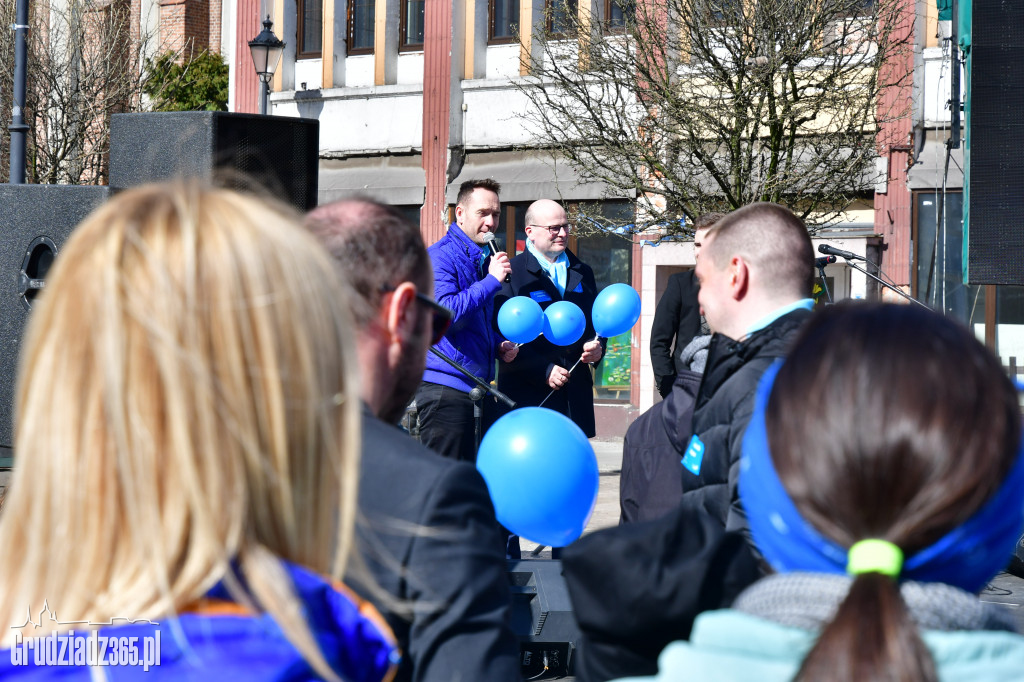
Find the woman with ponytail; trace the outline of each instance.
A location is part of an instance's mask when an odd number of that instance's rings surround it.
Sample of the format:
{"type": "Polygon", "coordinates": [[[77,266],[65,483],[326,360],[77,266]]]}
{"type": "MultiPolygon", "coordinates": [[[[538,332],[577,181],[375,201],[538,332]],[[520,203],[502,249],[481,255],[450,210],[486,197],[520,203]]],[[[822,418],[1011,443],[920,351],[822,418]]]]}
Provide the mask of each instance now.
{"type": "Polygon", "coordinates": [[[1009,614],[975,596],[1006,563],[1024,524],[1024,468],[1018,395],[996,359],[962,326],[918,307],[865,304],[834,305],[811,320],[786,361],[765,373],[744,443],[739,487],[755,546],[775,572],[745,590],[729,610],[704,613],[696,620],[690,641],[671,644],[660,656],[658,680],[856,680],[860,681],[1001,680],[1024,679],[1024,643],[1009,614]]]}

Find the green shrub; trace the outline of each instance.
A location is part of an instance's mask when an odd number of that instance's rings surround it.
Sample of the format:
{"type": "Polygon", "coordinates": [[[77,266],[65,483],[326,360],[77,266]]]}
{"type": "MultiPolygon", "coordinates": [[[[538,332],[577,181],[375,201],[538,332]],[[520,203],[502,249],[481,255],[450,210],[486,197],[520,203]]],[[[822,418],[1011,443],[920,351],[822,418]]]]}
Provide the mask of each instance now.
{"type": "Polygon", "coordinates": [[[143,90],[152,100],[152,108],[156,111],[227,111],[229,70],[221,55],[204,51],[181,65],[175,61],[178,56],[176,52],[167,52],[147,62],[147,77],[143,90]]]}

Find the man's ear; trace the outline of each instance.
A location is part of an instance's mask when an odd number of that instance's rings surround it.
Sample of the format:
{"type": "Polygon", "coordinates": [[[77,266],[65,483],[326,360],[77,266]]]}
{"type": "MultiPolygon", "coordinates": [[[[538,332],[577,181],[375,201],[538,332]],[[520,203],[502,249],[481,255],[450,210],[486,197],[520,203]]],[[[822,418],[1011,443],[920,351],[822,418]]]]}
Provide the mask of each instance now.
{"type": "Polygon", "coordinates": [[[457,204],[455,208],[455,222],[460,225],[462,224],[461,222],[464,218],[465,210],[462,205],[457,204]]]}
{"type": "Polygon", "coordinates": [[[416,304],[416,286],[410,282],[401,282],[392,293],[384,314],[384,323],[391,341],[409,339],[415,332],[417,323],[416,304]]]}
{"type": "Polygon", "coordinates": [[[749,266],[741,256],[733,256],[730,262],[730,279],[732,295],[735,300],[742,300],[748,293],[750,282],[750,271],[749,266]]]}

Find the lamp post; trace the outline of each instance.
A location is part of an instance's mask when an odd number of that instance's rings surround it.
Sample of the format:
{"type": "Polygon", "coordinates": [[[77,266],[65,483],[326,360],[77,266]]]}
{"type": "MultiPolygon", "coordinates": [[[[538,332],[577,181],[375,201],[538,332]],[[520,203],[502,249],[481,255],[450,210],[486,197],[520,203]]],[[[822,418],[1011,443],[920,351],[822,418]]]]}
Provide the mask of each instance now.
{"type": "Polygon", "coordinates": [[[267,108],[269,92],[269,83],[279,63],[285,44],[274,34],[272,29],[273,23],[268,15],[263,22],[263,30],[253,39],[248,43],[255,68],[261,82],[259,105],[259,113],[264,116],[267,112],[267,108]]]}
{"type": "Polygon", "coordinates": [[[9,126],[10,135],[9,180],[10,184],[24,184],[26,171],[26,140],[29,127],[25,122],[23,108],[25,103],[27,75],[27,34],[28,30],[29,0],[16,0],[16,21],[12,28],[15,34],[13,93],[11,122],[9,126]]]}

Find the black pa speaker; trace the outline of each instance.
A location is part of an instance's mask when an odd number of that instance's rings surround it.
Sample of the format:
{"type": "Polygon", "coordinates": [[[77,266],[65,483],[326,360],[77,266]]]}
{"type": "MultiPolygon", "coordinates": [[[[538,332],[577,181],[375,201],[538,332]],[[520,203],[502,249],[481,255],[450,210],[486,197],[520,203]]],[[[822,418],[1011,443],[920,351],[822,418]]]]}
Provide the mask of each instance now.
{"type": "Polygon", "coordinates": [[[1024,102],[1024,50],[1020,49],[1021,28],[1024,24],[1024,2],[1008,2],[992,0],[974,0],[968,60],[966,104],[967,134],[966,139],[965,228],[967,245],[964,256],[965,281],[972,284],[1024,285],[1024,166],[1024,120],[1020,115],[1024,102]]]}
{"type": "Polygon", "coordinates": [[[566,583],[562,573],[561,560],[522,560],[508,562],[508,576],[513,598],[511,625],[520,642],[520,658],[521,672],[524,679],[573,675],[575,654],[581,636],[574,617],[566,583]]]}
{"type": "MultiPolygon", "coordinates": [[[[3,237],[0,241],[0,460],[10,458],[13,441],[13,408],[18,360],[23,331],[35,296],[44,287],[46,274],[67,238],[77,224],[108,198],[109,188],[104,186],[18,185],[0,184],[0,223],[3,227],[3,237]]],[[[10,462],[0,462],[1,467],[10,462]]]]}
{"type": "Polygon", "coordinates": [[[112,118],[110,140],[110,187],[118,189],[180,177],[218,178],[227,186],[265,191],[304,212],[317,206],[319,130],[319,121],[311,119],[219,112],[151,112],[145,113],[116,114],[112,118]]]}

